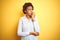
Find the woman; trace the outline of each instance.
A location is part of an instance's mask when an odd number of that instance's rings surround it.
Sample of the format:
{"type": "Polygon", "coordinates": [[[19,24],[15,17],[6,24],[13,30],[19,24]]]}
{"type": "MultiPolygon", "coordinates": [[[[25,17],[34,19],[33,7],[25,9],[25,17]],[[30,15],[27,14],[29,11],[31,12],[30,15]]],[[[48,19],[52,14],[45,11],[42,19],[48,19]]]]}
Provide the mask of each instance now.
{"type": "Polygon", "coordinates": [[[35,16],[33,12],[34,8],[32,4],[33,3],[27,2],[29,3],[25,3],[23,6],[23,11],[25,15],[26,16],[24,16],[19,19],[18,30],[17,32],[18,36],[21,36],[21,40],[38,40],[38,37],[36,36],[39,36],[39,31],[40,31],[37,18],[35,16]]]}

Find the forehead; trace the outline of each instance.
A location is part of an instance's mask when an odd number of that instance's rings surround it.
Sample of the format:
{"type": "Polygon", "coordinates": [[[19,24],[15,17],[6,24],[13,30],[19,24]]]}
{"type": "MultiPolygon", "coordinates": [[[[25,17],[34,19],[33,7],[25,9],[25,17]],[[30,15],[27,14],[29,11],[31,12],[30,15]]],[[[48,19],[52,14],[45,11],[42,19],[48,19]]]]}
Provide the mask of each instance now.
{"type": "Polygon", "coordinates": [[[32,9],[32,6],[28,6],[27,9],[32,9]]]}

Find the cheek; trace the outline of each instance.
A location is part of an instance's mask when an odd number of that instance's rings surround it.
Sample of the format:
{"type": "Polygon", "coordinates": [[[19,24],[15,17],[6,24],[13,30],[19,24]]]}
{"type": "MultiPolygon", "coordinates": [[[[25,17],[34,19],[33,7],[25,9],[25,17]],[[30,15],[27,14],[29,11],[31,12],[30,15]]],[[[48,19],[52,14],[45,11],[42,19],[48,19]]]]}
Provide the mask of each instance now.
{"type": "Polygon", "coordinates": [[[32,12],[30,11],[27,12],[30,14],[32,14],[32,12]]]}
{"type": "Polygon", "coordinates": [[[27,12],[30,13],[30,11],[27,12]]]}

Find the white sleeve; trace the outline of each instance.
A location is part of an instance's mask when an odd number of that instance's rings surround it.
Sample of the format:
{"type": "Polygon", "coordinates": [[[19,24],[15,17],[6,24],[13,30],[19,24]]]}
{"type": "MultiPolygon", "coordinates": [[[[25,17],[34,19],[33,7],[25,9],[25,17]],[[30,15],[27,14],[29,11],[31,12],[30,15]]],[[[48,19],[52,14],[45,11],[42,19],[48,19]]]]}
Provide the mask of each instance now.
{"type": "Polygon", "coordinates": [[[28,36],[29,34],[29,32],[22,32],[22,26],[23,28],[22,23],[22,19],[19,19],[18,27],[17,34],[19,36],[28,36]]]}
{"type": "Polygon", "coordinates": [[[38,32],[40,31],[39,22],[38,24],[38,20],[39,19],[35,18],[33,23],[34,27],[34,29],[37,33],[38,32]]]}

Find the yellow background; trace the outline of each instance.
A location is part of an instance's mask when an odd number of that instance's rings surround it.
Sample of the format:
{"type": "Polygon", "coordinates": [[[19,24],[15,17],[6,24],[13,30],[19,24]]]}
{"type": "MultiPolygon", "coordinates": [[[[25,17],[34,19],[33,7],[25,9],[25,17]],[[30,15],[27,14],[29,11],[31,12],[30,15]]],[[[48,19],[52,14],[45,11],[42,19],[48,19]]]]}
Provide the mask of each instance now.
{"type": "Polygon", "coordinates": [[[1,8],[2,6],[1,10],[2,8],[1,13],[1,29],[0,33],[1,31],[0,35],[1,33],[0,38],[2,40],[20,40],[20,37],[17,36],[17,27],[19,18],[24,15],[22,11],[22,7],[25,2],[31,2],[34,6],[35,10],[34,11],[36,15],[38,18],[39,23],[40,27],[40,34],[38,38],[40,39],[38,40],[59,40],[59,27],[58,29],[59,25],[59,0],[2,0],[1,3],[1,8]]]}

